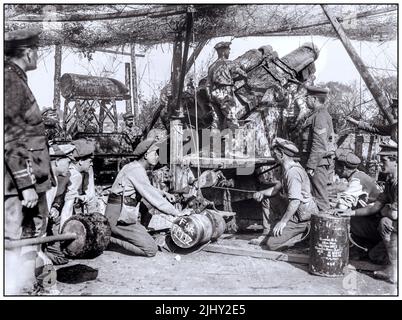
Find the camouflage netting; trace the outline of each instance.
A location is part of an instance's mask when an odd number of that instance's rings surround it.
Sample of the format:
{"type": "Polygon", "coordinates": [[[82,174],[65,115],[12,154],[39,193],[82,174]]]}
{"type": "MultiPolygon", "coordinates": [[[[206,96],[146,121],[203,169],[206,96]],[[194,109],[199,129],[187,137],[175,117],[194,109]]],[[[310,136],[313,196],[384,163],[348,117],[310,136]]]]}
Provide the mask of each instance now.
{"type": "MultiPolygon", "coordinates": [[[[103,47],[122,46],[128,43],[134,43],[147,46],[174,41],[178,31],[183,29],[187,10],[193,6],[186,5],[74,5],[5,5],[5,21],[6,31],[24,26],[34,26],[43,28],[42,45],[61,44],[88,50],[103,47]]],[[[317,35],[335,37],[335,33],[319,5],[277,5],[260,4],[256,5],[194,5],[194,40],[197,42],[215,37],[228,36],[238,37],[278,35],[288,36],[317,35]]],[[[338,18],[343,19],[347,34],[351,39],[373,41],[383,41],[395,39],[397,27],[397,5],[330,5],[331,10],[338,18]],[[347,19],[357,15],[357,20],[347,19]]]]}

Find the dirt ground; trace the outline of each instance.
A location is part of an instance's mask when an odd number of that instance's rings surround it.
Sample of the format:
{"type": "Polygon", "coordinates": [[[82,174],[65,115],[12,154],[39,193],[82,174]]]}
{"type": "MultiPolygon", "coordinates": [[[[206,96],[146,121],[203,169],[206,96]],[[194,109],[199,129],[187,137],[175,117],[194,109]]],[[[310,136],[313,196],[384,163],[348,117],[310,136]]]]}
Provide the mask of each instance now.
{"type": "Polygon", "coordinates": [[[71,260],[67,265],[59,266],[57,272],[58,281],[57,285],[62,295],[87,296],[105,295],[110,296],[118,295],[131,296],[157,296],[196,295],[228,296],[247,295],[255,296],[308,295],[383,295],[388,296],[397,294],[397,286],[373,278],[371,272],[350,271],[347,275],[339,278],[329,278],[311,275],[307,272],[309,266],[305,265],[245,256],[236,256],[202,251],[186,255],[179,255],[167,252],[159,252],[155,257],[151,258],[132,256],[114,250],[106,250],[101,256],[91,260],[71,260]]]}

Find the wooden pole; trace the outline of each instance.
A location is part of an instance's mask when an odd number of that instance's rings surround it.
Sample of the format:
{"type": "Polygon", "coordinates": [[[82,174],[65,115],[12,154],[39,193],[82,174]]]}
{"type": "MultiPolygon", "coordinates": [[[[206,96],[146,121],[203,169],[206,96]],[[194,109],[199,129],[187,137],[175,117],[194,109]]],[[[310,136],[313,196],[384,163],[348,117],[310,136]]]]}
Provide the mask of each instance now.
{"type": "Polygon", "coordinates": [[[354,48],[348,37],[345,32],[342,26],[334,16],[331,12],[327,5],[321,5],[322,8],[326,16],[327,16],[340,40],[344,46],[349,55],[357,69],[367,86],[373,97],[389,123],[393,123],[393,117],[388,113],[386,109],[389,105],[389,102],[381,89],[377,84],[375,80],[370,73],[364,64],[362,60],[354,48]]]}
{"type": "Polygon", "coordinates": [[[201,51],[204,47],[209,41],[210,40],[204,40],[200,42],[199,42],[194,50],[192,54],[188,60],[186,66],[186,75],[190,70],[190,69],[194,63],[201,51]]]}
{"type": "Polygon", "coordinates": [[[178,191],[184,187],[181,183],[182,171],[183,143],[183,128],[182,119],[184,116],[181,101],[182,94],[186,72],[186,67],[193,22],[193,13],[190,11],[187,12],[186,27],[186,32],[183,56],[181,55],[182,47],[181,37],[179,35],[174,48],[172,83],[172,90],[174,96],[173,103],[173,113],[171,113],[170,130],[170,155],[172,178],[172,186],[174,191],[178,191]]]}
{"type": "MultiPolygon", "coordinates": [[[[131,82],[130,63],[125,63],[125,84],[129,91],[130,93],[131,91],[131,82]]],[[[126,107],[126,113],[132,113],[132,109],[131,98],[126,100],[125,99],[126,107]]]]}
{"type": "Polygon", "coordinates": [[[132,76],[132,87],[131,85],[132,91],[133,107],[133,111],[135,122],[137,125],[139,120],[138,118],[139,116],[138,103],[138,92],[137,77],[136,60],[135,45],[133,42],[130,47],[131,47],[131,66],[132,72],[131,70],[132,76]]]}
{"type": "Polygon", "coordinates": [[[57,110],[57,113],[60,118],[61,116],[61,108],[60,87],[61,68],[62,56],[62,46],[59,44],[55,46],[55,62],[54,83],[54,91],[53,108],[57,110]]]}

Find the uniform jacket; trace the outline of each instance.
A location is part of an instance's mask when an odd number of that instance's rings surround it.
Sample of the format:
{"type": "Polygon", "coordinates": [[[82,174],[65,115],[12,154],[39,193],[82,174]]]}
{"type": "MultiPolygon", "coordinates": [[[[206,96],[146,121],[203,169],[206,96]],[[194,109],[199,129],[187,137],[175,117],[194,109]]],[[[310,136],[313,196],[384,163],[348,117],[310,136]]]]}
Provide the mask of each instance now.
{"type": "Polygon", "coordinates": [[[46,192],[51,187],[53,179],[51,172],[47,139],[45,134],[45,130],[40,110],[32,93],[27,84],[27,77],[24,71],[11,61],[5,61],[5,112],[4,120],[5,138],[5,195],[16,195],[25,189],[34,187],[38,193],[46,192]]]}
{"type": "Polygon", "coordinates": [[[302,127],[302,147],[301,149],[304,161],[305,168],[314,169],[318,166],[331,165],[331,160],[329,156],[330,151],[334,151],[334,147],[331,141],[334,134],[332,118],[324,105],[313,112],[305,121],[302,127]]]}
{"type": "Polygon", "coordinates": [[[123,167],[116,178],[111,189],[112,194],[121,195],[140,201],[142,197],[153,206],[153,207],[166,214],[176,214],[176,208],[162,196],[161,192],[152,185],[147,175],[146,171],[137,161],[133,161],[123,167]]]}
{"type": "Polygon", "coordinates": [[[232,61],[228,59],[223,58],[219,58],[209,67],[208,72],[208,80],[210,87],[211,85],[211,90],[224,86],[233,86],[234,84],[233,79],[240,77],[245,77],[247,76],[244,70],[241,69],[239,65],[232,61]]]}

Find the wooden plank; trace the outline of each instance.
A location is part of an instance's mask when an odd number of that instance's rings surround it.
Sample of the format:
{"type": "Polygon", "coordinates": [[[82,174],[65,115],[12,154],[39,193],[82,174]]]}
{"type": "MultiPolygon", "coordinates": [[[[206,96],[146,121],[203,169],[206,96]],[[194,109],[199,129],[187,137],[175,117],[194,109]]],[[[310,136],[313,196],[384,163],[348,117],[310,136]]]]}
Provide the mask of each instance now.
{"type": "Polygon", "coordinates": [[[273,260],[280,261],[284,261],[303,264],[309,264],[309,256],[302,254],[288,254],[280,252],[264,250],[247,249],[243,248],[214,244],[210,244],[204,248],[204,251],[216,253],[219,253],[232,255],[247,256],[258,258],[268,259],[273,260]]]}
{"type": "MultiPolygon", "coordinates": [[[[265,250],[251,249],[224,245],[214,244],[210,244],[204,248],[204,251],[215,253],[227,254],[231,255],[246,256],[266,259],[278,261],[283,261],[292,263],[305,264],[309,264],[309,256],[305,254],[288,253],[265,250]]],[[[349,260],[349,268],[352,267],[356,269],[356,270],[371,271],[371,272],[380,270],[384,268],[384,266],[374,264],[368,261],[349,260]]]]}

